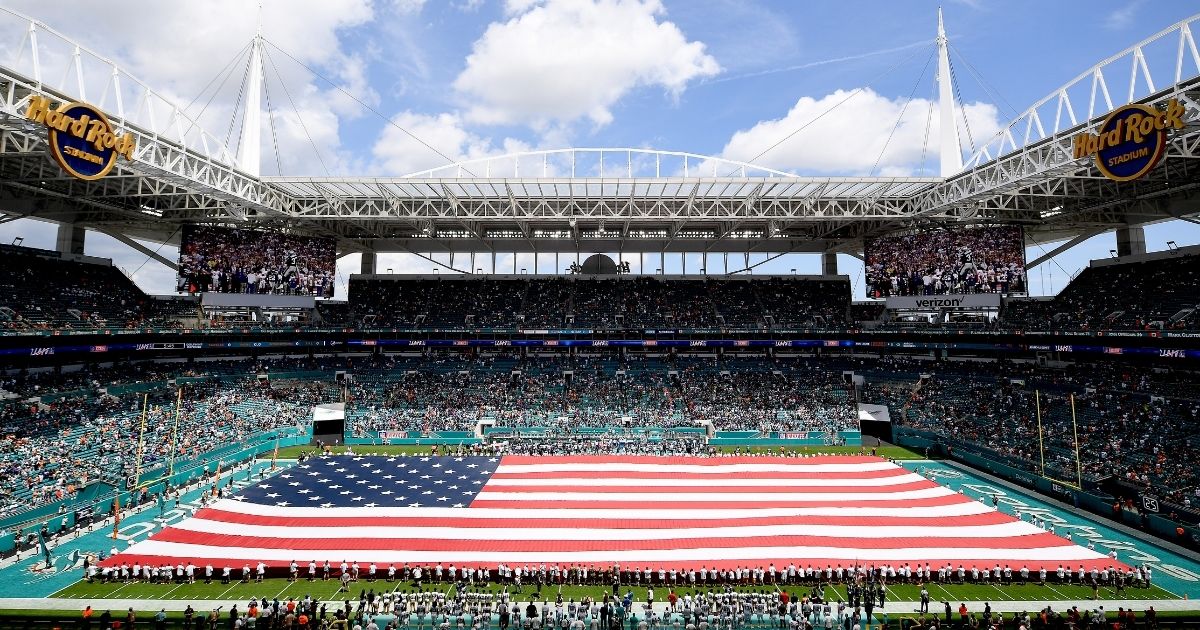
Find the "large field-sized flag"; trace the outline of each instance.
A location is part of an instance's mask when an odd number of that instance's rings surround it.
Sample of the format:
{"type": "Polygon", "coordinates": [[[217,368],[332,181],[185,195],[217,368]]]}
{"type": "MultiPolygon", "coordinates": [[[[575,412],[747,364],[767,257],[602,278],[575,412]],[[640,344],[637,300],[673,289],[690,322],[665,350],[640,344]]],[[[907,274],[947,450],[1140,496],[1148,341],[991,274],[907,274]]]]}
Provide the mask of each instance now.
{"type": "Polygon", "coordinates": [[[707,568],[870,565],[1001,566],[1056,569],[1113,565],[1109,558],[954,491],[884,459],[864,456],[692,458],[639,456],[363,457],[331,456],[308,461],[198,511],[195,516],[168,527],[106,562],[244,566],[263,562],[272,567],[330,562],[456,566],[589,565],[594,567],[707,568]]]}

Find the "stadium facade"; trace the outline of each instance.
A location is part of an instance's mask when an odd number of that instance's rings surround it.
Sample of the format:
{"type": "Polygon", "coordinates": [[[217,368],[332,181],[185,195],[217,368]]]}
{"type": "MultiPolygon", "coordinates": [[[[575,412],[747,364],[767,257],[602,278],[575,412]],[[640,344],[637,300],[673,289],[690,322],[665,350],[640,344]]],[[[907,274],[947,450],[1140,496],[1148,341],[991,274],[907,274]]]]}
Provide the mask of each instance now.
{"type": "MultiPolygon", "coordinates": [[[[1200,254],[1194,247],[1147,253],[1143,225],[1198,216],[1196,159],[1200,146],[1200,54],[1192,31],[1200,16],[1180,22],[1099,63],[1040,100],[963,160],[952,124],[943,128],[940,177],[807,177],[708,156],[633,148],[576,148],[485,158],[392,178],[262,176],[259,92],[263,39],[248,46],[248,100],[238,152],[119,66],[39,22],[0,9],[23,24],[22,54],[0,70],[0,209],[6,221],[29,217],[60,223],[57,252],[0,245],[7,299],[0,306],[0,354],[13,432],[10,465],[48,437],[94,438],[113,449],[57,451],[51,467],[71,480],[20,473],[25,486],[10,494],[0,553],[39,545],[48,570],[56,565],[39,522],[71,507],[71,527],[183,486],[203,497],[221,494],[222,469],[271,452],[271,475],[280,449],[324,442],[444,450],[420,461],[427,476],[448,451],[496,474],[459,507],[497,508],[523,491],[532,502],[602,501],[613,510],[645,509],[643,492],[697,511],[742,508],[840,510],[822,484],[848,495],[894,475],[903,509],[946,508],[997,535],[958,535],[931,556],[915,542],[898,541],[873,563],[1013,561],[1052,571],[1060,561],[1131,576],[1151,563],[1129,546],[1095,551],[1058,536],[1049,520],[1031,521],[866,454],[810,461],[851,480],[810,475],[799,456],[730,458],[732,490],[701,486],[713,495],[802,477],[814,485],[687,503],[686,483],[651,487],[619,477],[611,488],[580,492],[555,475],[586,465],[586,482],[601,488],[610,469],[652,479],[680,471],[645,470],[640,455],[658,449],[699,470],[723,449],[856,448],[879,437],[920,453],[949,457],[1195,550],[1195,392],[1200,254]],[[86,230],[105,233],[179,272],[181,297],[148,297],[106,262],[82,255],[86,230]],[[1026,299],[1026,271],[1102,232],[1117,233],[1113,261],[1096,261],[1053,300],[1026,299]],[[480,273],[504,253],[583,262],[569,275],[480,273]],[[751,255],[823,254],[820,276],[751,275],[751,255]],[[378,253],[449,256],[451,274],[395,275],[375,268],[378,253]],[[329,301],[334,256],[363,255],[346,303],[329,301]],[[852,296],[850,279],[837,273],[837,254],[861,257],[867,270],[867,295],[852,296]],[[724,255],[723,271],[685,268],[694,253],[724,255]],[[180,260],[167,260],[135,239],[179,245],[180,260]],[[564,487],[530,491],[531,468],[564,487]],[[1025,261],[1026,244],[1062,241],[1037,259],[1025,261]],[[582,252],[615,252],[617,259],[578,260],[582,252]],[[677,255],[682,274],[662,274],[677,255]],[[640,275],[620,265],[639,256],[640,275]]],[[[271,569],[286,570],[296,548],[264,534],[258,547],[236,544],[229,522],[268,531],[301,494],[283,497],[250,466],[240,495],[162,532],[127,536],[140,562],[246,561],[272,544],[271,569]]],[[[508,542],[488,548],[456,531],[447,540],[375,538],[394,562],[452,552],[462,566],[542,558],[564,551],[508,542]]],[[[786,552],[763,544],[727,553],[692,547],[683,568],[790,560],[786,552]]],[[[833,543],[797,537],[789,547],[815,549],[809,559],[860,562],[849,535],[833,543]]],[[[945,34],[938,25],[940,108],[950,118],[955,109],[945,34]]],[[[596,567],[621,541],[589,541],[590,552],[558,557],[596,567]]],[[[640,544],[666,546],[670,528],[650,523],[640,544]]],[[[363,518],[350,496],[316,506],[363,518]]],[[[394,506],[397,518],[424,518],[418,501],[394,506]]],[[[1187,580],[1187,569],[1163,561],[1155,568],[1187,580]]],[[[659,562],[670,555],[629,553],[622,558],[659,562]]],[[[96,566],[119,567],[121,552],[96,566]]]]}

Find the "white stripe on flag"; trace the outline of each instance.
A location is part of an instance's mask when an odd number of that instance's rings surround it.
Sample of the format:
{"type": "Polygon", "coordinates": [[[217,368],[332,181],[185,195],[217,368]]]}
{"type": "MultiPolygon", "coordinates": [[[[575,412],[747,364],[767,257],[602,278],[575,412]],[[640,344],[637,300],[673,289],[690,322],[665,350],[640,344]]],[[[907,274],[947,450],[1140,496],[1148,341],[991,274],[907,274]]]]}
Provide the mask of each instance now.
{"type": "Polygon", "coordinates": [[[511,508],[478,508],[466,509],[450,508],[334,507],[317,509],[313,507],[265,505],[224,498],[211,506],[215,509],[243,514],[291,519],[310,517],[345,518],[368,517],[393,518],[404,517],[426,517],[432,520],[444,518],[495,519],[528,519],[531,523],[541,519],[565,519],[627,520],[645,518],[660,520],[725,519],[755,517],[842,517],[840,516],[902,518],[940,517],[949,518],[987,513],[994,510],[982,503],[965,499],[962,503],[924,507],[873,507],[866,505],[824,506],[820,507],[756,508],[752,506],[734,509],[670,509],[666,507],[643,513],[626,509],[566,508],[533,509],[511,508]]]}
{"type": "Polygon", "coordinates": [[[808,536],[850,539],[935,538],[1006,538],[1047,533],[1032,524],[1019,521],[997,525],[932,527],[928,526],[902,526],[776,525],[729,527],[636,529],[618,528],[489,528],[485,530],[451,527],[335,526],[306,526],[301,518],[295,525],[258,525],[238,524],[232,532],[229,523],[193,518],[171,526],[175,529],[206,533],[258,537],[308,539],[337,538],[350,540],[383,539],[415,539],[478,540],[482,534],[493,540],[561,540],[600,541],[676,540],[702,538],[738,538],[780,536],[808,536]]]}

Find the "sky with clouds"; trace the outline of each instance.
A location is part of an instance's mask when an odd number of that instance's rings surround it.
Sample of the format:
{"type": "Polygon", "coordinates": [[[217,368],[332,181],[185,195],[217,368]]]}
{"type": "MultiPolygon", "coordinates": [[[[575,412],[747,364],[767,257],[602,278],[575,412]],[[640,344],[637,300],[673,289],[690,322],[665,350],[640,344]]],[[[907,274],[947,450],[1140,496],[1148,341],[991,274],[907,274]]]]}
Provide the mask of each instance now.
{"type": "MultiPolygon", "coordinates": [[[[936,175],[938,116],[933,55],[937,1],[810,2],[751,0],[265,0],[260,4],[246,0],[108,0],[102,11],[84,0],[10,0],[7,5],[120,62],[134,75],[188,109],[211,132],[223,135],[240,124],[236,104],[245,48],[260,24],[266,41],[266,83],[274,132],[263,134],[263,173],[302,175],[401,175],[461,160],[529,150],[604,146],[653,148],[719,156],[808,175],[936,175]]],[[[966,145],[991,134],[1028,106],[1098,61],[1188,16],[1190,3],[947,0],[943,9],[962,103],[958,123],[966,145]]],[[[150,293],[167,293],[175,286],[171,270],[103,234],[88,232],[87,253],[112,259],[150,293]]],[[[1092,258],[1106,257],[1116,241],[1107,233],[1030,271],[1034,294],[1055,293],[1092,258]]],[[[1200,227],[1174,221],[1146,228],[1149,248],[1200,243],[1200,227]]],[[[0,242],[23,236],[25,245],[54,248],[54,226],[20,219],[0,226],[0,242]]],[[[794,255],[756,268],[756,272],[819,272],[818,258],[794,255]]],[[[428,273],[431,264],[406,254],[382,255],[378,269],[428,273]]],[[[360,263],[351,255],[339,261],[339,296],[360,263]]],[[[861,291],[861,264],[843,255],[838,263],[861,291]]],[[[0,57],[12,54],[18,37],[0,37],[0,57]]],[[[170,259],[178,254],[172,245],[146,244],[170,259]]],[[[1054,247],[1041,243],[1030,248],[1030,259],[1054,247]]],[[[501,256],[497,268],[512,269],[513,259],[501,256]]],[[[703,264],[696,255],[687,267],[696,271],[703,264]]],[[[552,272],[544,259],[537,271],[552,272]]],[[[519,267],[533,267],[522,255],[519,267]]]]}

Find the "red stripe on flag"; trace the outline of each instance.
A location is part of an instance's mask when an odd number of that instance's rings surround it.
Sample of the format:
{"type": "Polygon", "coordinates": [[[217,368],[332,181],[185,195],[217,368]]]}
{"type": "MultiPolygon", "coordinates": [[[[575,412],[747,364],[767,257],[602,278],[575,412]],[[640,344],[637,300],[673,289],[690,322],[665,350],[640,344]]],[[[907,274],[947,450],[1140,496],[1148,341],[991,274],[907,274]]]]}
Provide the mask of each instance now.
{"type": "Polygon", "coordinates": [[[339,550],[358,550],[458,552],[475,551],[498,552],[526,552],[643,551],[761,547],[795,547],[799,553],[805,547],[818,547],[864,549],[904,549],[929,546],[941,548],[994,549],[1043,549],[1071,545],[1064,539],[1048,533],[998,538],[967,537],[929,538],[913,538],[897,537],[877,539],[811,536],[752,536],[737,538],[679,538],[659,540],[541,540],[453,539],[403,538],[284,538],[208,533],[167,527],[155,536],[156,541],[210,546],[335,552],[339,550]]]}
{"type": "Polygon", "coordinates": [[[588,508],[603,509],[657,510],[672,509],[743,509],[748,510],[768,508],[799,508],[832,507],[848,508],[861,507],[884,508],[930,507],[960,504],[967,500],[958,495],[949,494],[944,496],[910,499],[890,499],[866,501],[850,504],[846,501],[830,500],[804,501],[675,501],[663,503],[655,503],[643,501],[603,501],[569,500],[560,501],[548,500],[524,501],[476,499],[470,504],[470,508],[516,508],[537,509],[562,508],[584,509],[588,508]]]}
{"type": "MultiPolygon", "coordinates": [[[[1043,567],[1052,573],[1060,566],[1073,571],[1082,565],[1086,570],[1110,568],[1115,564],[1107,558],[1070,562],[1028,560],[1015,557],[1013,561],[998,561],[994,559],[984,559],[932,556],[919,562],[880,560],[870,557],[863,557],[856,560],[859,566],[891,565],[896,566],[927,564],[940,567],[950,562],[955,568],[962,564],[968,571],[974,567],[991,569],[997,564],[1020,567],[1027,566],[1033,573],[1043,567]]],[[[744,559],[681,561],[671,563],[672,567],[681,570],[717,569],[722,571],[750,566],[785,565],[791,562],[807,567],[819,568],[832,567],[851,567],[854,561],[841,558],[779,558],[771,559],[754,558],[744,559]]],[[[203,557],[199,556],[160,556],[125,552],[100,562],[98,566],[118,566],[123,563],[134,564],[192,563],[201,568],[210,563],[215,567],[214,576],[219,576],[221,567],[228,566],[237,570],[248,563],[253,567],[259,560],[234,558],[226,556],[203,557]]],[[[495,572],[495,562],[463,562],[455,564],[460,568],[481,568],[495,572]]],[[[269,568],[285,568],[290,565],[288,561],[262,561],[269,568]]],[[[614,563],[576,563],[603,570],[610,569],[614,563]]],[[[329,558],[334,576],[339,573],[338,565],[343,558],[329,558]]],[[[297,562],[314,559],[297,556],[297,562]]],[[[381,565],[381,574],[386,574],[386,565],[381,565]]],[[[632,567],[634,563],[626,562],[621,567],[632,567]]],[[[359,560],[360,568],[370,561],[359,560]]],[[[415,563],[421,566],[428,566],[432,563],[415,563]]],[[[320,563],[327,558],[315,558],[320,563]]],[[[307,575],[306,565],[302,574],[307,575]]],[[[1116,566],[1125,566],[1116,562],[1116,566]]],[[[241,575],[235,571],[234,576],[241,575]]]]}
{"type": "Polygon", "coordinates": [[[873,456],[847,455],[843,456],[795,457],[745,456],[705,458],[684,456],[620,456],[598,455],[552,456],[504,455],[500,461],[501,466],[525,465],[568,464],[640,464],[663,465],[725,466],[737,464],[777,465],[783,467],[798,467],[835,464],[863,464],[888,462],[885,458],[873,456]]]}
{"type": "MultiPolygon", "coordinates": [[[[726,476],[731,474],[725,471],[697,472],[691,473],[669,472],[588,470],[582,471],[539,472],[508,472],[498,471],[491,476],[492,479],[582,479],[609,478],[652,479],[709,479],[716,475],[726,476]]],[[[749,473],[746,475],[758,479],[804,480],[817,479],[881,479],[914,474],[903,468],[878,470],[833,472],[795,471],[766,471],[749,473]]]]}
{"type": "MultiPolygon", "coordinates": [[[[576,493],[597,494],[627,493],[694,494],[740,494],[751,493],[774,494],[878,494],[895,492],[921,490],[939,487],[938,484],[925,480],[887,486],[798,486],[792,485],[756,486],[635,486],[571,485],[540,485],[522,486],[494,484],[490,482],[484,486],[483,492],[492,493],[576,493]]],[[[674,505],[670,503],[657,505],[674,505]]]]}

